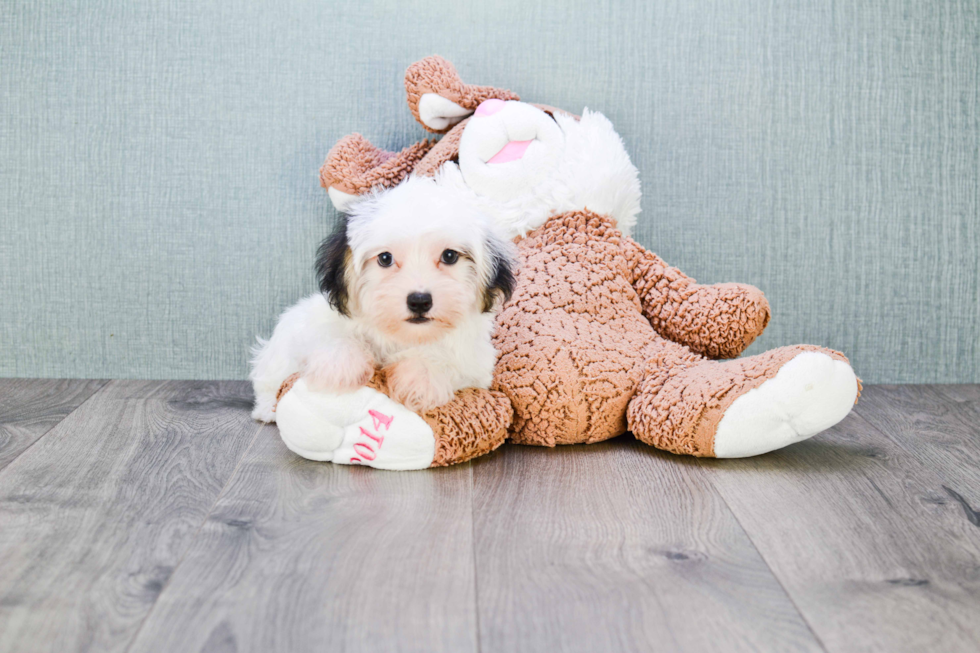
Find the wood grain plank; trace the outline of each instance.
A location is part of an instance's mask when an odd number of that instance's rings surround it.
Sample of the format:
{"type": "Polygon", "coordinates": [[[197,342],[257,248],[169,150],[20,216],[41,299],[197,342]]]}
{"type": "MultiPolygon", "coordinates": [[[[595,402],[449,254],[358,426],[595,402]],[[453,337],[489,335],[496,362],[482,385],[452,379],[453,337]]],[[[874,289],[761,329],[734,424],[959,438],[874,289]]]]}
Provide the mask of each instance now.
{"type": "Polygon", "coordinates": [[[699,462],[828,651],[976,651],[980,637],[980,532],[943,490],[944,478],[934,464],[922,456],[922,437],[927,430],[938,430],[923,413],[916,418],[906,407],[893,403],[891,421],[907,423],[908,450],[875,427],[879,425],[888,430],[875,406],[884,390],[868,386],[857,409],[839,425],[808,441],[765,456],[740,460],[703,460],[699,462]]]}
{"type": "Polygon", "coordinates": [[[7,465],[108,382],[100,380],[43,379],[0,379],[0,471],[7,465]]]}
{"type": "Polygon", "coordinates": [[[608,443],[552,449],[512,446],[474,464],[474,518],[481,651],[509,651],[695,651],[822,650],[818,642],[717,493],[693,459],[662,453],[626,437],[608,443]]]}
{"type": "MultiPolygon", "coordinates": [[[[955,494],[969,495],[975,506],[980,507],[980,385],[884,385],[875,387],[862,398],[859,414],[908,454],[917,458],[932,469],[955,494]]],[[[952,496],[942,488],[936,497],[937,501],[952,496]]]]}
{"type": "Polygon", "coordinates": [[[179,382],[113,381],[65,419],[0,474],[0,651],[124,651],[184,553],[259,427],[249,419],[250,389],[245,382],[179,382]]]}
{"type": "Polygon", "coordinates": [[[472,479],[470,466],[415,472],[388,472],[305,461],[285,449],[274,427],[264,429],[248,453],[231,484],[215,506],[188,555],[161,596],[132,647],[132,653],[152,651],[475,651],[476,641],[472,537],[472,479]]]}

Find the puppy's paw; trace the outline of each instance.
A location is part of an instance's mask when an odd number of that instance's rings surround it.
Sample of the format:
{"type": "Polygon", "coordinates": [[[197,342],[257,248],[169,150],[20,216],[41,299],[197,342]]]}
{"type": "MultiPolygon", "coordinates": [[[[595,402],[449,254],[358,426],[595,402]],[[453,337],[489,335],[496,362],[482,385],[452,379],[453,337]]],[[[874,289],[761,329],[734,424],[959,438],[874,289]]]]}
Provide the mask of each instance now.
{"type": "Polygon", "coordinates": [[[374,360],[359,346],[352,344],[348,346],[317,350],[308,358],[303,377],[311,390],[323,392],[345,393],[350,392],[365,385],[373,375],[375,368],[374,360]]]}
{"type": "Polygon", "coordinates": [[[276,397],[277,391],[269,389],[268,384],[254,387],[255,396],[255,400],[251,414],[252,419],[265,423],[273,423],[276,421],[275,408],[277,399],[276,397]]]}
{"type": "Polygon", "coordinates": [[[414,412],[421,412],[444,404],[450,401],[454,395],[453,389],[446,381],[431,373],[424,363],[417,360],[404,360],[386,369],[389,389],[392,398],[414,412]]]}
{"type": "Polygon", "coordinates": [[[262,422],[266,424],[271,424],[276,421],[276,412],[269,406],[260,406],[256,405],[252,410],[252,419],[258,422],[262,422]]]}

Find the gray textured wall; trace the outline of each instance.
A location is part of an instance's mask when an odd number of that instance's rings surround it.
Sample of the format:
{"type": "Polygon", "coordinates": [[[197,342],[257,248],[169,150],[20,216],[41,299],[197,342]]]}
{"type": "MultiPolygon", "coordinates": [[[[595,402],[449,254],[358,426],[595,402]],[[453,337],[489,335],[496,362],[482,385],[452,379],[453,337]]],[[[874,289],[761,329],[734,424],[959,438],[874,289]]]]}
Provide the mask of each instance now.
{"type": "Polygon", "coordinates": [[[251,338],[271,330],[277,312],[314,287],[311,266],[314,248],[337,219],[317,181],[317,168],[335,139],[358,130],[379,145],[395,149],[423,136],[405,108],[401,72],[413,60],[437,52],[454,61],[466,80],[510,87],[529,99],[579,111],[585,105],[606,113],[618,127],[643,176],[644,205],[638,240],[701,281],[743,280],[765,289],[775,313],[769,329],[751,351],[804,340],[844,350],[867,382],[980,382],[980,100],[980,5],[974,0],[924,2],[869,0],[776,3],[691,0],[624,3],[591,0],[543,6],[524,0],[473,3],[259,0],[135,2],[3,1],[0,23],[0,376],[163,377],[243,377],[251,338]]]}

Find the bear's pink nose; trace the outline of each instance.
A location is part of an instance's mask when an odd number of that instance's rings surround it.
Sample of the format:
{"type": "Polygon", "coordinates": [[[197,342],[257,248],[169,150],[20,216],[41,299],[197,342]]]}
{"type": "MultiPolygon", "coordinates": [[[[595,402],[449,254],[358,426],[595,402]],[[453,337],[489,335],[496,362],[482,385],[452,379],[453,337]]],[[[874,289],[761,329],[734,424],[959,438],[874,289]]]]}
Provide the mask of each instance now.
{"type": "Polygon", "coordinates": [[[489,99],[482,102],[477,108],[475,112],[475,116],[489,116],[501,110],[506,104],[503,100],[497,99],[489,99]]]}

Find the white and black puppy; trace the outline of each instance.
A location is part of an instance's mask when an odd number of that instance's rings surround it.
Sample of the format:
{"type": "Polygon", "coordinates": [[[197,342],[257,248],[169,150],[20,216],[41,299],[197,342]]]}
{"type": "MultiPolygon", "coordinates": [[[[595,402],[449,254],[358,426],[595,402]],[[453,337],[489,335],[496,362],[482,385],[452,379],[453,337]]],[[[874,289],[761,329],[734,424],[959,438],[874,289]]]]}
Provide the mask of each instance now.
{"type": "Polygon", "coordinates": [[[447,403],[457,390],[467,387],[489,388],[497,355],[491,342],[495,313],[514,290],[513,246],[496,235],[490,220],[463,196],[429,178],[411,177],[397,187],[368,196],[351,207],[346,222],[319,248],[316,267],[321,292],[305,299],[283,313],[270,340],[258,342],[250,374],[256,397],[253,418],[272,423],[276,396],[284,380],[298,372],[311,389],[342,393],[364,386],[378,367],[387,369],[391,397],[415,412],[447,403]]]}

